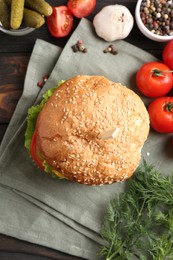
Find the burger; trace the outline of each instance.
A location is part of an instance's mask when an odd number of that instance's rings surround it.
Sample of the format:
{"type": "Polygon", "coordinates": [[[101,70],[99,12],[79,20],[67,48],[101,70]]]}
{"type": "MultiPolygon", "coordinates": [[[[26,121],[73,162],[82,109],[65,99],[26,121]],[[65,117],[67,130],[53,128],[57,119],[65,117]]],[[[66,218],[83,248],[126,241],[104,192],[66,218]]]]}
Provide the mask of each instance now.
{"type": "Polygon", "coordinates": [[[94,185],[103,185],[123,181],[132,176],[140,161],[142,147],[147,138],[149,131],[149,116],[144,104],[140,97],[133,91],[119,83],[113,82],[103,76],[79,75],[60,83],[57,87],[48,90],[43,96],[43,100],[37,105],[30,108],[28,112],[28,118],[27,129],[25,135],[25,145],[33,160],[40,169],[51,175],[66,179],[83,184],[94,185]]]}

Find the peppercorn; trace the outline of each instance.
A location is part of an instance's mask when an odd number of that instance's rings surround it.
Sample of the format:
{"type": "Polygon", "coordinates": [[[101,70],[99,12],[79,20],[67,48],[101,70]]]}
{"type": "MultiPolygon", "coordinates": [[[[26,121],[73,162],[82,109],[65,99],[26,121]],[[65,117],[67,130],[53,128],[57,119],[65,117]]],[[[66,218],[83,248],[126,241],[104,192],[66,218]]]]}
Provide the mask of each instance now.
{"type": "Polygon", "coordinates": [[[83,41],[82,40],[78,40],[77,44],[80,45],[84,44],[83,43],[83,41]]]}
{"type": "Polygon", "coordinates": [[[88,52],[88,49],[86,48],[84,48],[83,52],[86,53],[88,52]]]}
{"type": "Polygon", "coordinates": [[[109,52],[109,48],[108,47],[102,51],[104,52],[102,53],[108,53],[109,52]]]}
{"type": "Polygon", "coordinates": [[[38,83],[37,81],[37,86],[39,87],[43,87],[43,82],[39,81],[38,83]]]}
{"type": "Polygon", "coordinates": [[[43,76],[43,81],[41,81],[37,82],[37,86],[39,87],[43,87],[43,86],[46,82],[48,80],[49,76],[47,74],[43,76]]]}
{"type": "Polygon", "coordinates": [[[82,52],[83,52],[83,51],[85,48],[82,44],[78,44],[78,50],[82,52]]]}
{"type": "Polygon", "coordinates": [[[78,50],[77,44],[76,44],[72,46],[72,50],[75,52],[79,51],[78,50]]]}
{"type": "Polygon", "coordinates": [[[81,51],[79,52],[87,53],[88,52],[87,48],[83,45],[83,41],[82,40],[78,40],[77,43],[70,47],[72,48],[74,52],[76,52],[81,51]]]}
{"type": "Polygon", "coordinates": [[[114,55],[118,54],[118,51],[116,47],[112,44],[110,45],[102,51],[105,53],[110,53],[114,55]]]}
{"type": "Polygon", "coordinates": [[[47,74],[43,76],[43,79],[44,83],[48,80],[49,76],[47,74]]]}
{"type": "Polygon", "coordinates": [[[172,35],[173,33],[173,1],[163,0],[162,1],[158,0],[143,0],[141,3],[140,9],[140,13],[141,19],[144,25],[152,32],[158,35],[172,35]]]}

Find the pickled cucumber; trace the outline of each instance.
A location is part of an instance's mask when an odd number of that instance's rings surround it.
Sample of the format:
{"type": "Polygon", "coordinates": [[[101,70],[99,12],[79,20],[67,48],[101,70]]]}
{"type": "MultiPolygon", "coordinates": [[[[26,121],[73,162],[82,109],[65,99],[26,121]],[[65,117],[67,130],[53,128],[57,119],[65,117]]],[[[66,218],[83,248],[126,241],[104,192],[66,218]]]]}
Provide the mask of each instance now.
{"type": "Polygon", "coordinates": [[[0,0],[0,21],[4,28],[6,29],[10,29],[10,9],[4,0],[0,0]]]}
{"type": "Polygon", "coordinates": [[[52,8],[48,3],[43,0],[25,0],[25,5],[26,7],[36,11],[45,16],[50,16],[52,13],[52,8]]]}
{"type": "Polygon", "coordinates": [[[45,22],[45,20],[43,16],[39,13],[35,11],[27,9],[28,8],[24,8],[23,20],[26,25],[26,26],[34,28],[38,28],[42,26],[45,22]]]}
{"type": "Polygon", "coordinates": [[[12,29],[18,29],[20,26],[22,22],[23,16],[24,6],[24,2],[26,1],[22,0],[12,0],[11,5],[11,17],[10,24],[12,29]]]}

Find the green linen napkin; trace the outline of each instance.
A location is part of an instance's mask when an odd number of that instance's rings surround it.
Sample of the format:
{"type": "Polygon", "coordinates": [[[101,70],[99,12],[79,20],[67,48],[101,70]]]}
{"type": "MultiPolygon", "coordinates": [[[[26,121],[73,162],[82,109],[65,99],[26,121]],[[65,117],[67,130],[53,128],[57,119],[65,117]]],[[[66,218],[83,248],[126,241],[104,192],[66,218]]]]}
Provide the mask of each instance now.
{"type": "MultiPolygon", "coordinates": [[[[1,233],[34,243],[60,250],[66,253],[91,259],[96,259],[99,246],[100,245],[89,239],[87,237],[87,229],[82,232],[86,234],[86,236],[76,231],[77,227],[74,229],[69,227],[68,220],[66,225],[56,218],[56,214],[51,214],[52,209],[47,210],[47,206],[31,197],[24,194],[21,196],[17,195],[21,193],[4,185],[0,184],[0,210],[1,214],[0,219],[0,231],[1,233]],[[57,243],[58,240],[62,240],[62,242],[57,243]],[[76,240],[72,241],[75,235],[76,240]]],[[[26,118],[27,110],[34,102],[41,88],[37,87],[37,82],[40,81],[45,74],[50,74],[61,52],[61,48],[46,42],[38,39],[35,44],[28,66],[26,74],[23,93],[18,103],[0,147],[0,155],[1,155],[17,130],[26,118]],[[44,64],[44,66],[40,66],[40,64],[44,64]]],[[[75,223],[71,223],[72,227],[75,223]]],[[[98,236],[95,240],[99,240],[98,236]]]]}
{"type": "MultiPolygon", "coordinates": [[[[31,227],[31,236],[24,235],[25,229],[20,225],[21,234],[20,238],[30,241],[32,236],[32,242],[45,245],[56,249],[89,259],[97,259],[97,252],[102,241],[99,235],[101,225],[108,201],[114,197],[120,192],[125,190],[125,182],[109,185],[96,187],[82,185],[63,180],[52,179],[34,166],[23,146],[26,126],[25,112],[17,122],[15,117],[13,124],[17,127],[11,136],[8,132],[6,142],[8,139],[8,133],[11,140],[3,146],[0,162],[1,167],[0,174],[0,183],[13,189],[12,191],[21,200],[26,202],[26,207],[32,208],[31,213],[36,209],[40,212],[39,219],[43,221],[46,232],[46,239],[43,244],[42,235],[35,239],[37,234],[42,234],[40,229],[42,225],[34,226],[35,222],[30,220],[30,213],[25,219],[26,224],[31,227]],[[53,217],[56,221],[55,228],[59,229],[58,235],[49,228],[49,221],[53,217]],[[67,235],[69,243],[65,243],[67,235]],[[56,239],[56,243],[52,242],[52,238],[56,239]],[[75,247],[79,249],[75,251],[75,247]]],[[[118,55],[106,54],[102,52],[109,44],[97,37],[90,22],[83,18],[61,53],[47,82],[37,97],[38,91],[34,97],[30,97],[28,89],[28,97],[19,105],[28,107],[35,102],[35,99],[40,100],[43,92],[47,89],[55,86],[58,81],[69,78],[78,74],[103,75],[116,82],[120,82],[130,88],[135,89],[135,73],[142,64],[146,62],[156,60],[153,56],[123,41],[114,42],[119,52],[118,55]],[[74,53],[71,48],[79,39],[83,40],[84,44],[88,48],[88,53],[74,53]]],[[[166,174],[172,170],[173,163],[170,159],[172,153],[167,149],[165,153],[165,143],[169,137],[151,132],[151,133],[142,151],[143,157],[149,162],[155,163],[166,174]]],[[[8,233],[14,236],[18,237],[19,223],[14,219],[8,215],[8,222],[12,228],[8,233]]],[[[0,217],[0,232],[5,233],[7,229],[4,227],[10,226],[0,217]]],[[[4,203],[1,198],[0,211],[4,208],[4,203]]],[[[7,213],[7,205],[4,211],[4,220],[7,213]]],[[[29,83],[30,78],[26,77],[25,84],[29,83]]],[[[40,63],[40,68],[45,67],[45,63],[40,63]]],[[[49,44],[44,42],[45,48],[49,48],[49,44]]],[[[147,103],[147,98],[143,100],[147,103]]]]}
{"type": "Polygon", "coordinates": [[[68,254],[77,256],[88,259],[102,259],[98,258],[97,254],[100,245],[69,226],[60,221],[54,216],[50,213],[45,210],[40,208],[37,204],[35,205],[19,195],[14,193],[14,191],[0,184],[0,233],[4,234],[23,240],[58,250],[68,254]]]}

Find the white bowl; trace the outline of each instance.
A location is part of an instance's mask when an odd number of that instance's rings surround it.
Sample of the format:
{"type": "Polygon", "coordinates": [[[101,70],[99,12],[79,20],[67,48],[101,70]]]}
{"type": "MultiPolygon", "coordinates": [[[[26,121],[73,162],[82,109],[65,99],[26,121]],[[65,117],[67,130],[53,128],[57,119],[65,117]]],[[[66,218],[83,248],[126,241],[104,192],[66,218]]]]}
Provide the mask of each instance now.
{"type": "Polygon", "coordinates": [[[34,28],[26,27],[19,29],[15,30],[11,29],[9,30],[4,28],[0,22],[0,31],[1,31],[7,34],[14,36],[22,36],[30,33],[34,31],[36,29],[34,28]]]}
{"type": "Polygon", "coordinates": [[[165,42],[169,41],[173,39],[173,35],[169,36],[163,36],[157,35],[153,33],[149,30],[146,27],[143,23],[141,19],[140,12],[140,8],[142,0],[138,0],[137,5],[136,3],[135,16],[136,22],[139,29],[146,37],[154,41],[161,42],[165,42]]]}

